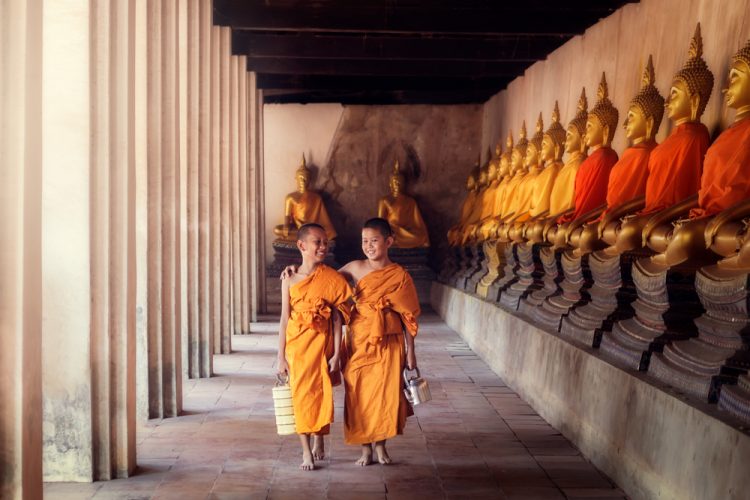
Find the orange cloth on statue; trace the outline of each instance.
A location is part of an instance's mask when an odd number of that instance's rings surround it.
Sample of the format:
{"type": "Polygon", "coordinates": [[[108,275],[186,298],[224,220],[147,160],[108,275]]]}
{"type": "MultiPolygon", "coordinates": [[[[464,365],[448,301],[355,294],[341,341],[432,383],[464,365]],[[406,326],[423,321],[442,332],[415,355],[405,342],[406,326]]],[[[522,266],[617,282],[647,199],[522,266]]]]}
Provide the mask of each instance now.
{"type": "Polygon", "coordinates": [[[612,208],[645,194],[648,173],[648,162],[651,151],[656,147],[656,142],[649,141],[638,144],[626,149],[620,159],[614,166],[610,174],[606,199],[607,207],[612,208]]]}
{"type": "Polygon", "coordinates": [[[707,128],[702,123],[685,123],[677,127],[664,142],[655,147],[652,151],[649,158],[649,173],[646,188],[645,208],[639,213],[644,214],[655,212],[674,205],[697,193],[700,186],[703,160],[710,140],[707,128]]]}
{"type": "Polygon", "coordinates": [[[693,209],[690,213],[690,218],[695,218],[718,213],[741,201],[750,198],[750,116],[733,124],[722,133],[718,137],[708,150],[705,156],[704,167],[699,194],[699,208],[693,209]]]}
{"type": "Polygon", "coordinates": [[[578,170],[585,157],[582,153],[576,153],[570,157],[557,174],[550,196],[549,207],[549,212],[550,216],[555,216],[573,208],[574,206],[575,181],[578,170]]]}
{"type": "Polygon", "coordinates": [[[550,196],[558,173],[563,166],[558,162],[554,162],[542,170],[534,180],[529,210],[526,215],[517,220],[522,221],[536,217],[550,209],[550,196]]]}
{"type": "Polygon", "coordinates": [[[394,263],[380,270],[370,272],[357,283],[354,296],[355,304],[346,338],[348,360],[343,370],[345,386],[344,433],[347,444],[365,444],[391,438],[398,434],[402,434],[410,408],[404,396],[402,373],[405,361],[404,331],[416,337],[418,329],[417,318],[421,312],[415,286],[409,274],[399,265],[394,263]]]}
{"type": "Polygon", "coordinates": [[[287,324],[285,353],[289,368],[289,375],[297,433],[327,433],[334,416],[332,384],[328,370],[327,360],[334,351],[332,323],[333,307],[342,313],[345,324],[349,318],[349,309],[346,303],[351,296],[352,292],[344,277],[331,268],[323,264],[319,264],[308,277],[290,287],[290,316],[287,324]]]}
{"type": "Polygon", "coordinates": [[[581,165],[576,176],[575,187],[575,208],[573,213],[557,220],[561,223],[568,222],[573,220],[605,203],[607,194],[607,187],[611,170],[618,160],[617,152],[608,147],[600,147],[589,156],[581,165]]]}
{"type": "Polygon", "coordinates": [[[301,194],[294,202],[292,207],[291,216],[295,224],[298,228],[307,223],[316,223],[320,225],[325,229],[327,237],[330,239],[336,238],[337,234],[325,207],[321,196],[317,193],[308,190],[301,194]]]}

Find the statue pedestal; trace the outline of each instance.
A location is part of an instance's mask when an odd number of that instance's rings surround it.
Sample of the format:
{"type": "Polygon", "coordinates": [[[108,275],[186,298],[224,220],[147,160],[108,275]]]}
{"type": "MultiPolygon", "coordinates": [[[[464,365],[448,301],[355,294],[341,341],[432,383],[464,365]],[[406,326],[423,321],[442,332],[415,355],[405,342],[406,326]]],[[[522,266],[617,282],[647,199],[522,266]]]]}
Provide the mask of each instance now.
{"type": "Polygon", "coordinates": [[[535,320],[535,312],[545,299],[559,291],[559,284],[563,278],[562,270],[560,262],[561,251],[556,251],[550,246],[539,246],[539,256],[542,266],[544,274],[542,278],[541,288],[534,291],[519,303],[519,312],[525,315],[529,318],[535,320]]]}
{"type": "Polygon", "coordinates": [[[411,276],[417,289],[419,300],[422,305],[429,304],[430,300],[430,291],[432,283],[436,276],[434,272],[428,265],[430,248],[411,248],[411,249],[391,247],[388,252],[390,259],[394,262],[402,266],[411,276]]]}
{"type": "Polygon", "coordinates": [[[486,299],[491,302],[495,302],[499,301],[501,293],[509,286],[518,279],[517,274],[519,267],[518,261],[515,250],[515,245],[511,243],[498,243],[498,245],[504,245],[503,254],[504,266],[498,277],[488,288],[486,299]]]}
{"type": "Polygon", "coordinates": [[[645,259],[640,259],[633,264],[632,273],[638,297],[632,305],[635,312],[635,317],[619,321],[613,326],[612,331],[602,336],[600,349],[631,368],[643,371],[647,370],[652,352],[661,352],[666,343],[696,336],[698,332],[693,321],[704,312],[694,288],[694,274],[690,272],[685,273],[673,268],[655,275],[650,275],[644,272],[638,264],[645,259]]]}
{"type": "Polygon", "coordinates": [[[589,255],[588,262],[594,285],[588,290],[591,302],[573,309],[562,321],[560,332],[564,336],[587,347],[599,347],[603,333],[611,330],[614,323],[632,317],[634,313],[630,305],[637,297],[631,274],[632,260],[645,254],[626,253],[621,256],[609,256],[601,252],[595,252],[589,255]]]}
{"type": "Polygon", "coordinates": [[[485,245],[483,243],[477,247],[477,252],[476,265],[467,277],[464,289],[467,293],[476,293],[477,286],[484,276],[489,272],[488,264],[488,259],[485,253],[485,245]]]}
{"type": "Polygon", "coordinates": [[[563,317],[574,307],[588,302],[588,296],[584,293],[591,283],[590,277],[587,276],[588,272],[587,266],[588,256],[580,257],[574,256],[571,251],[562,251],[560,260],[564,278],[559,284],[560,291],[546,298],[536,312],[537,316],[537,322],[554,331],[559,331],[563,317]]]}
{"type": "Polygon", "coordinates": [[[504,244],[494,240],[484,242],[484,252],[487,272],[482,276],[477,285],[476,290],[476,294],[482,298],[487,299],[490,288],[496,281],[502,277],[505,265],[504,244]]]}
{"type": "MultiPolygon", "coordinates": [[[[279,313],[281,309],[281,296],[280,275],[284,268],[290,265],[300,265],[302,261],[300,253],[296,245],[296,241],[277,239],[271,244],[274,250],[274,259],[271,264],[266,266],[266,309],[268,313],[279,313]]],[[[339,267],[335,260],[333,252],[335,248],[335,242],[331,241],[328,247],[328,253],[325,259],[324,263],[329,266],[335,268],[339,267]]]]}
{"type": "Polygon", "coordinates": [[[457,246],[453,247],[449,247],[448,257],[444,261],[437,280],[445,284],[452,284],[454,276],[458,270],[462,254],[462,248],[457,246]]]}
{"type": "Polygon", "coordinates": [[[718,403],[719,408],[731,414],[745,423],[750,425],[750,377],[743,375],[739,377],[737,385],[727,385],[722,388],[718,403]]]}
{"type": "Polygon", "coordinates": [[[537,268],[534,257],[535,250],[533,245],[523,244],[513,244],[516,248],[516,253],[518,261],[518,266],[516,272],[517,280],[511,284],[501,293],[499,303],[502,306],[513,311],[518,310],[519,302],[537,288],[542,288],[537,283],[541,283],[542,270],[537,268]]]}
{"type": "MultiPolygon", "coordinates": [[[[695,287],[706,312],[695,320],[698,331],[698,337],[666,344],[662,353],[653,353],[649,367],[649,373],[664,382],[705,401],[714,402],[719,398],[719,389],[730,388],[721,384],[736,382],[738,376],[750,369],[750,342],[745,335],[750,324],[749,305],[750,296],[748,288],[750,284],[750,275],[743,272],[727,272],[710,265],[696,272],[695,287]]],[[[742,403],[742,392],[739,388],[731,396],[736,400],[731,407],[745,406],[746,421],[750,419],[750,395],[745,395],[742,403]]]]}
{"type": "Polygon", "coordinates": [[[461,271],[456,275],[455,287],[465,291],[467,290],[468,280],[480,269],[482,253],[481,245],[471,245],[464,247],[466,256],[461,271]]]}

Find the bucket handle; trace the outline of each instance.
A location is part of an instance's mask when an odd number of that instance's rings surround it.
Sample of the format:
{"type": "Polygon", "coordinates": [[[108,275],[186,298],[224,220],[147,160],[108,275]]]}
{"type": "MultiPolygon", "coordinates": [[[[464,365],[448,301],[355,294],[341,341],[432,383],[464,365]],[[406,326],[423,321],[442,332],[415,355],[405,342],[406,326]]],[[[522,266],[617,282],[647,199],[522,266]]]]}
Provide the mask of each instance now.
{"type": "Polygon", "coordinates": [[[288,373],[277,373],[276,376],[276,387],[284,386],[289,385],[289,377],[288,373]]]}
{"type": "Polygon", "coordinates": [[[409,380],[422,377],[421,376],[421,375],[418,367],[416,367],[412,370],[411,370],[407,367],[405,367],[403,371],[403,376],[404,380],[408,383],[409,380]],[[414,372],[416,373],[416,377],[409,378],[408,375],[409,372],[414,372]]]}

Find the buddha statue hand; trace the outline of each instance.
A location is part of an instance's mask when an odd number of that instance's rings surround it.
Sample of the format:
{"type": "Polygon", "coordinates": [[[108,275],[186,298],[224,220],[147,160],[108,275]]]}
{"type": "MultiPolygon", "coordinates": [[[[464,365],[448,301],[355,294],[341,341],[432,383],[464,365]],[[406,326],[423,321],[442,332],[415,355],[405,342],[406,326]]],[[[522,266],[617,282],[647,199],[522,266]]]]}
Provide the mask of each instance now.
{"type": "Polygon", "coordinates": [[[734,253],[736,249],[733,244],[737,245],[738,231],[745,232],[750,211],[750,199],[740,202],[714,216],[705,229],[704,236],[706,248],[712,248],[721,255],[729,255],[729,253],[734,253]]]}
{"type": "Polygon", "coordinates": [[[604,237],[605,230],[611,223],[616,222],[630,214],[642,210],[645,205],[645,196],[640,196],[618,206],[612,207],[605,211],[598,226],[598,236],[600,239],[604,237]]]}
{"type": "MultiPolygon", "coordinates": [[[[664,225],[669,226],[672,221],[679,220],[689,213],[690,210],[698,206],[698,195],[694,194],[676,205],[658,212],[649,219],[642,232],[642,246],[650,246],[649,241],[653,235],[654,237],[670,234],[665,228],[657,228],[664,225]]],[[[662,247],[662,241],[658,238],[654,238],[656,246],[662,247]]]]}

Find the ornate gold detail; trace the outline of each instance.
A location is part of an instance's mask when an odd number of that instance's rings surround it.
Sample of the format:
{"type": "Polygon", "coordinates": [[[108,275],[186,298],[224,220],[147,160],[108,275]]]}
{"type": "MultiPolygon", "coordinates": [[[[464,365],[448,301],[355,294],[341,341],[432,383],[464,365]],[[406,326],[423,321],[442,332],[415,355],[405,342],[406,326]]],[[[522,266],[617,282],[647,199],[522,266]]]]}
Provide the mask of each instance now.
{"type": "Polygon", "coordinates": [[[714,77],[702,56],[703,48],[700,26],[698,22],[695,32],[691,41],[688,53],[689,57],[682,69],[675,75],[674,80],[681,81],[685,84],[690,95],[699,95],[698,118],[702,115],[710,97],[714,82],[714,77]]]}
{"type": "Polygon", "coordinates": [[[542,142],[544,133],[543,124],[543,119],[542,114],[540,111],[537,122],[534,135],[530,141],[531,145],[535,146],[537,152],[541,152],[542,142]]]}
{"type": "Polygon", "coordinates": [[[663,117],[665,100],[654,85],[655,78],[655,74],[652,57],[650,54],[642,78],[642,85],[640,90],[636,96],[631,100],[630,105],[638,107],[647,119],[650,117],[654,120],[653,129],[658,130],[663,117]]]}
{"type": "Polygon", "coordinates": [[[565,130],[560,123],[560,115],[558,101],[555,101],[555,106],[552,115],[552,122],[550,126],[545,133],[545,135],[550,137],[550,138],[555,144],[563,149],[565,140],[566,134],[565,130]]]}
{"type": "Polygon", "coordinates": [[[608,96],[608,89],[604,71],[598,88],[597,95],[598,100],[593,108],[589,112],[590,115],[596,116],[602,125],[609,127],[609,134],[607,142],[611,142],[615,133],[619,118],[618,110],[614,107],[608,96]]]}
{"type": "Polygon", "coordinates": [[[585,128],[588,115],[587,110],[588,105],[584,87],[582,90],[581,95],[579,99],[577,107],[577,111],[575,117],[570,121],[569,126],[574,126],[582,137],[585,133],[585,128]]]}

